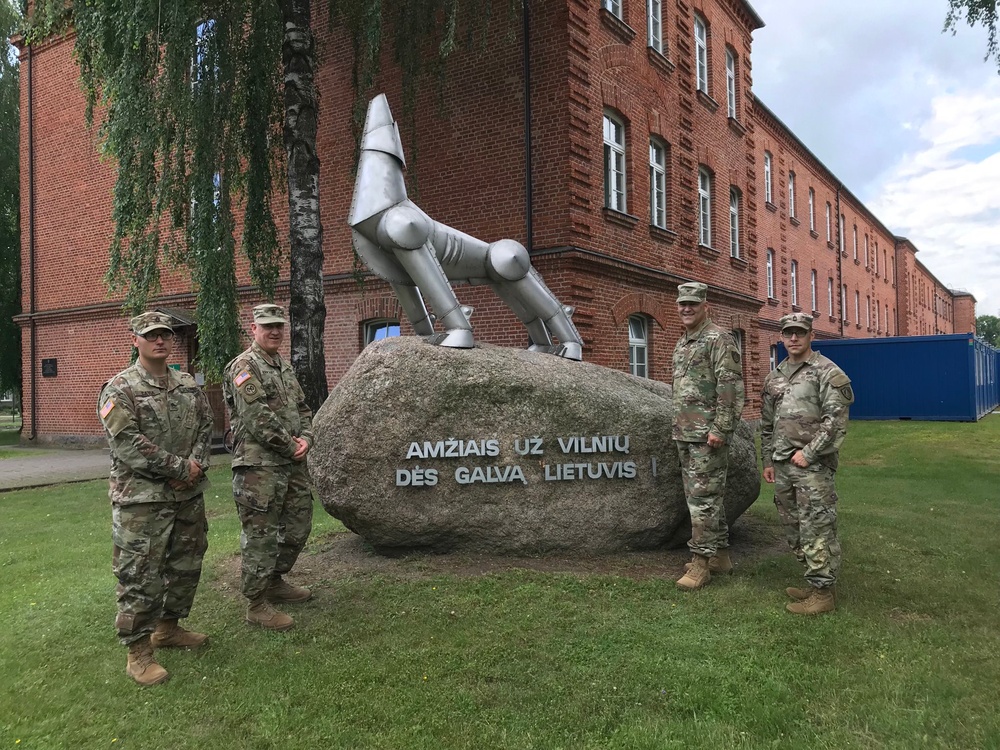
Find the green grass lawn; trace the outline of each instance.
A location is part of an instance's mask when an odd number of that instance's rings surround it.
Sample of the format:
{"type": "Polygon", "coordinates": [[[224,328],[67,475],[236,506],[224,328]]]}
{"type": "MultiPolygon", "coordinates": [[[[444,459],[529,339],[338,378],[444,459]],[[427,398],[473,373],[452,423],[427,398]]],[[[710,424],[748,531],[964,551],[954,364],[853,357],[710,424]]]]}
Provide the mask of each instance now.
{"type": "MultiPolygon", "coordinates": [[[[157,652],[173,678],[165,685],[141,690],[124,676],[125,651],[114,638],[114,580],[110,570],[110,515],[103,481],[0,494],[0,748],[288,748],[469,749],[806,748],[1000,748],[1000,417],[993,416],[977,424],[852,422],[838,478],[844,560],[837,613],[804,619],[785,613],[784,586],[801,584],[801,570],[789,554],[765,556],[695,594],[680,593],[671,580],[598,574],[557,574],[515,569],[481,576],[322,574],[314,601],[291,608],[298,627],[282,635],[245,627],[242,602],[221,584],[238,550],[238,527],[225,471],[213,469],[209,497],[211,544],[191,625],[212,634],[212,644],[202,652],[157,652]]],[[[317,508],[315,536],[299,565],[309,566],[340,525],[317,508]]],[[[777,525],[769,487],[749,512],[759,524],[777,525]]]]}

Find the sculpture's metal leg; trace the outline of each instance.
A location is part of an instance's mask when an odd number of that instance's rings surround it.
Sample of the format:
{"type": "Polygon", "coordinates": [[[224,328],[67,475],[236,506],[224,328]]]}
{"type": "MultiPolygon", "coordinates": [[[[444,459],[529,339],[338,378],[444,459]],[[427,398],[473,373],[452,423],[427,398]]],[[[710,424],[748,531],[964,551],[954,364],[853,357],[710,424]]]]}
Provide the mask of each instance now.
{"type": "Polygon", "coordinates": [[[532,332],[532,338],[539,350],[545,351],[574,360],[582,360],[582,340],[569,315],[570,308],[564,308],[544,283],[535,269],[531,268],[528,274],[521,280],[502,282],[505,291],[501,295],[505,302],[514,297],[531,317],[533,326],[535,318],[540,320],[546,329],[559,339],[559,347],[547,346],[536,340],[532,332]]]}
{"type": "Polygon", "coordinates": [[[508,286],[509,282],[500,283],[494,282],[490,286],[500,299],[508,306],[527,329],[531,343],[528,348],[533,351],[549,351],[553,344],[551,336],[542,319],[532,313],[522,304],[520,299],[508,286]]]}
{"type": "Polygon", "coordinates": [[[417,335],[429,336],[434,334],[434,322],[427,310],[422,297],[417,287],[398,283],[390,283],[407,317],[410,321],[417,335]]]}
{"type": "Polygon", "coordinates": [[[445,329],[445,333],[434,337],[433,343],[443,346],[459,348],[472,348],[474,344],[471,325],[450,285],[431,244],[427,242],[415,250],[396,249],[394,254],[422,294],[426,297],[434,311],[437,319],[445,329]]]}

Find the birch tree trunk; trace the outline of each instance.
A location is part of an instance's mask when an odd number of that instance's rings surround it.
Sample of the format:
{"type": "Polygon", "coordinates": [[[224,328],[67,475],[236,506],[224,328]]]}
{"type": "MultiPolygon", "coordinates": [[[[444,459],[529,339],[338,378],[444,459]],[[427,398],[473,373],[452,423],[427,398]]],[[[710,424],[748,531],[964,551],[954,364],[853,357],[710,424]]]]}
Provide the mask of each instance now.
{"type": "Polygon", "coordinates": [[[318,103],[314,80],[317,61],[314,36],[311,30],[311,0],[283,0],[282,7],[285,31],[282,49],[285,116],[283,133],[287,159],[290,230],[290,284],[291,362],[310,408],[315,412],[328,396],[325,366],[324,334],[326,310],[324,299],[322,229],[319,198],[319,177],[320,163],[316,150],[318,103]]]}

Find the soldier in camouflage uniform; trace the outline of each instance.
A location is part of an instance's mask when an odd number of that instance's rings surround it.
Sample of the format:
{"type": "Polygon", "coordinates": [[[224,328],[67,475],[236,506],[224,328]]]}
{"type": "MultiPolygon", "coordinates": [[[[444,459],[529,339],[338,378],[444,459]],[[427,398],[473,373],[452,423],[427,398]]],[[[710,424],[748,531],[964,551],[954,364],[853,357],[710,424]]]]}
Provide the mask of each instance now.
{"type": "Polygon", "coordinates": [[[254,307],[251,331],[254,340],[250,348],[227,364],[224,388],[234,434],[233,491],[241,521],[242,591],[249,601],[246,622],[271,630],[287,630],[295,624],[290,616],[274,608],[271,603],[303,602],[312,596],[307,588],[291,585],[282,578],[292,569],[311,532],[313,499],[306,457],[312,443],[312,414],[290,364],[277,353],[284,339],[285,313],[279,305],[265,304],[254,307]]]}
{"type": "Polygon", "coordinates": [[[685,590],[698,589],[710,582],[712,572],[727,573],[733,570],[728,548],[728,529],[723,502],[728,464],[729,438],[739,421],[745,400],[741,357],[732,336],[710,321],[706,284],[692,282],[678,286],[678,312],[685,331],[675,347],[673,358],[673,393],[675,412],[673,435],[679,453],[684,489],[691,518],[692,536],[688,546],[694,556],[676,585],[685,590]]]}
{"type": "Polygon", "coordinates": [[[849,378],[836,364],[810,347],[813,339],[812,316],[796,312],[781,318],[782,334],[789,356],[765,378],[762,399],[761,445],[764,480],[775,485],[775,502],[791,549],[806,569],[805,577],[810,585],[807,589],[788,587],[785,592],[795,601],[786,607],[791,613],[810,615],[835,610],[835,585],[841,562],[841,548],[837,533],[837,497],[834,481],[840,447],[846,435],[850,407],[854,397],[849,378]]]}
{"type": "Polygon", "coordinates": [[[142,686],[163,682],[170,676],[154,659],[154,648],[172,647],[195,648],[208,641],[206,635],[185,630],[177,624],[190,613],[200,577],[203,557],[207,547],[207,526],[203,496],[209,459],[213,416],[207,399],[189,374],[169,369],[166,363],[173,349],[172,318],[161,313],[148,312],[131,319],[132,341],[138,352],[137,362],[111,379],[102,389],[97,408],[109,442],[112,462],[109,493],[113,514],[113,570],[118,580],[116,629],[121,642],[129,647],[126,673],[142,686]]]}

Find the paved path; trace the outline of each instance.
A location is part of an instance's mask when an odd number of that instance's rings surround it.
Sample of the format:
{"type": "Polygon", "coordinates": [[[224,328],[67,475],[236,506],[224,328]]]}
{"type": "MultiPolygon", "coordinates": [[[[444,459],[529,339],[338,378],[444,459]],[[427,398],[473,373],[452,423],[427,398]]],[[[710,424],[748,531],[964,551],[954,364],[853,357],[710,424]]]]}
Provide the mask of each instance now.
{"type": "Polygon", "coordinates": [[[42,486],[66,482],[75,482],[107,477],[111,465],[108,449],[73,450],[22,448],[14,446],[3,446],[2,450],[24,454],[0,459],[0,492],[15,489],[42,486]]]}

